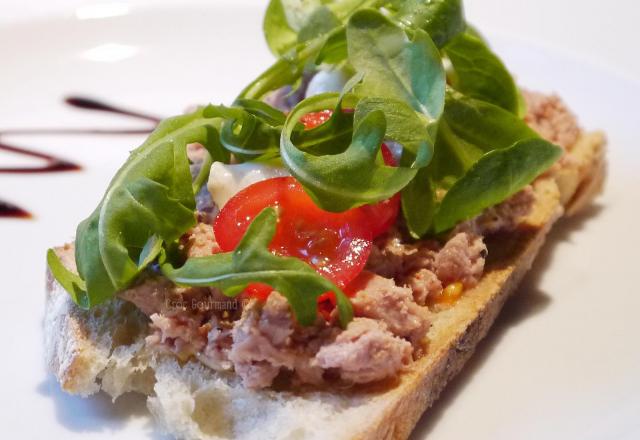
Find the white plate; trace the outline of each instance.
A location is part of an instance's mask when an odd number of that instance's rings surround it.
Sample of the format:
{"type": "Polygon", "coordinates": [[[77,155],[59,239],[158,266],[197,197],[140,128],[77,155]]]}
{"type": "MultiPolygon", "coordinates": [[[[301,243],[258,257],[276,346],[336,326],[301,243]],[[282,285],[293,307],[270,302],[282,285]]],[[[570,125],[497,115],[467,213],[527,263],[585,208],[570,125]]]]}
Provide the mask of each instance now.
{"type": "MultiPolygon", "coordinates": [[[[491,39],[521,83],[533,89],[560,91],[588,128],[604,128],[610,137],[610,176],[606,191],[595,206],[578,219],[561,222],[517,295],[512,299],[470,363],[422,420],[414,436],[444,439],[547,438],[638,438],[640,434],[640,351],[638,346],[640,301],[636,285],[638,235],[634,227],[638,219],[640,154],[637,149],[638,112],[631,109],[640,99],[640,86],[593,65],[504,36],[491,39]]],[[[179,113],[192,103],[229,102],[241,88],[272,61],[261,36],[261,10],[226,1],[207,8],[149,9],[107,19],[65,19],[37,22],[0,29],[0,129],[38,126],[137,127],[144,125],[135,120],[71,109],[62,105],[62,97],[69,93],[85,94],[163,116],[179,113]]],[[[85,400],[65,395],[43,367],[42,327],[45,248],[72,239],[76,224],[96,205],[110,177],[132,149],[144,139],[140,136],[16,136],[2,139],[74,159],[84,166],[84,171],[64,174],[0,176],[0,199],[19,203],[36,215],[32,221],[0,219],[2,288],[0,330],[3,337],[3,360],[0,364],[0,427],[7,438],[106,438],[116,434],[121,438],[160,437],[147,417],[143,399],[127,395],[113,405],[102,395],[85,400]]],[[[0,163],[24,161],[2,154],[0,163]]]]}

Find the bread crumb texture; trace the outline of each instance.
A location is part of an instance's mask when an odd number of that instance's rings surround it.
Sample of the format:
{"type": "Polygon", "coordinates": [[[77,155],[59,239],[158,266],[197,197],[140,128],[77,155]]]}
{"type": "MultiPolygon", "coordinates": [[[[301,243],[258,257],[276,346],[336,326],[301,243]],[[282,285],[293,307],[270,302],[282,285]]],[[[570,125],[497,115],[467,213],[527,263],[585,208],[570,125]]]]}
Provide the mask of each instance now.
{"type": "Polygon", "coordinates": [[[235,375],[225,372],[216,372],[196,361],[180,364],[175,358],[147,351],[144,340],[149,331],[148,319],[128,302],[116,300],[87,312],[76,307],[62,287],[48,275],[46,312],[44,325],[47,363],[65,391],[85,397],[103,390],[115,399],[126,392],[139,392],[148,396],[148,408],[162,428],[177,438],[190,439],[349,439],[406,439],[420,416],[437,398],[442,389],[460,370],[490,327],[505,301],[529,268],[553,223],[567,210],[572,214],[588,204],[601,188],[605,170],[603,134],[582,134],[571,150],[571,165],[537,180],[533,187],[537,197],[535,207],[526,220],[530,227],[524,232],[511,235],[497,254],[501,257],[489,262],[480,282],[464,294],[454,306],[434,315],[424,354],[393,382],[341,390],[295,392],[271,389],[251,390],[244,387],[235,375]]]}

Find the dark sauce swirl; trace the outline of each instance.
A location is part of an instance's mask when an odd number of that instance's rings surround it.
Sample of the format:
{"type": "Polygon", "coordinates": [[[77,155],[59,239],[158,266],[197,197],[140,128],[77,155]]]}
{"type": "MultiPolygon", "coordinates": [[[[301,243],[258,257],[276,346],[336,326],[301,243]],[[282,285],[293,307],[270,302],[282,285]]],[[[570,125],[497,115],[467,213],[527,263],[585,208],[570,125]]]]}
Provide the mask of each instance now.
{"type": "MultiPolygon", "coordinates": [[[[78,171],[82,169],[80,165],[71,161],[30,148],[10,144],[2,140],[2,136],[37,135],[121,135],[144,134],[150,133],[160,120],[158,117],[106,103],[95,99],[79,96],[69,96],[64,100],[67,105],[80,109],[94,111],[99,111],[126,116],[151,122],[152,126],[148,128],[127,129],[78,128],[74,127],[10,129],[0,131],[0,150],[35,159],[44,160],[44,165],[34,166],[0,167],[0,174],[33,174],[67,172],[78,171]]],[[[32,217],[30,213],[17,205],[0,200],[0,217],[5,217],[27,219],[32,217]]]]}

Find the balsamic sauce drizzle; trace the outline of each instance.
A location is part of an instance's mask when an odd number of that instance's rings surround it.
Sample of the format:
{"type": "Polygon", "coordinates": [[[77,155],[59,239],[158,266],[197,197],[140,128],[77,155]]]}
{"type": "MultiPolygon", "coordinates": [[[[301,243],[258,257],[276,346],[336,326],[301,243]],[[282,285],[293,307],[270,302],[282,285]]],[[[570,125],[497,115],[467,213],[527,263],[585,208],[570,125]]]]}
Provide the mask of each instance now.
{"type": "MultiPolygon", "coordinates": [[[[0,131],[0,150],[6,151],[20,155],[44,160],[45,164],[39,166],[25,167],[21,166],[11,167],[0,167],[0,173],[7,174],[25,174],[48,173],[78,171],[82,169],[80,165],[64,159],[32,149],[9,144],[1,140],[2,136],[37,135],[114,135],[147,134],[151,132],[160,121],[158,117],[106,103],[95,99],[81,96],[70,96],[64,99],[66,104],[72,107],[85,110],[106,112],[126,116],[151,122],[152,126],[148,128],[134,129],[112,129],[90,128],[40,128],[12,129],[0,131]]],[[[31,218],[31,213],[13,204],[0,200],[0,217],[22,218],[26,219],[31,218]]]]}

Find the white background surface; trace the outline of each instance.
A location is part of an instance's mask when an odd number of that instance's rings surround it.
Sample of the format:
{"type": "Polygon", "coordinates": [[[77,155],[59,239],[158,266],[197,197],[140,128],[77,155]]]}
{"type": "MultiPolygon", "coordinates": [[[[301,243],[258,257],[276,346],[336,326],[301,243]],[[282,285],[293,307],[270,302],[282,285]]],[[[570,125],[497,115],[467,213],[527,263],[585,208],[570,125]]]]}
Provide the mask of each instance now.
{"type": "MultiPolygon", "coordinates": [[[[468,19],[482,29],[490,29],[492,33],[504,33],[569,51],[583,58],[606,64],[625,75],[640,78],[640,60],[638,44],[640,40],[640,3],[635,0],[465,0],[468,19]]],[[[70,15],[75,7],[111,2],[88,0],[0,0],[1,7],[0,24],[62,14],[70,15]]],[[[219,0],[192,0],[184,2],[177,0],[122,0],[117,2],[137,7],[192,3],[215,5],[219,0]]],[[[267,1],[259,0],[236,0],[236,4],[252,4],[261,9],[267,1]]]]}
{"type": "MultiPolygon", "coordinates": [[[[522,83],[530,87],[561,92],[587,128],[605,128],[611,141],[611,177],[604,197],[586,215],[558,227],[519,293],[509,304],[479,352],[420,424],[413,437],[443,439],[547,438],[568,439],[640,438],[640,321],[637,317],[640,302],[633,276],[637,271],[637,216],[640,203],[640,163],[637,104],[640,100],[639,7],[632,1],[521,1],[471,0],[467,2],[467,17],[486,33],[522,83]]],[[[259,25],[264,2],[249,0],[208,1],[208,8],[158,12],[158,2],[135,0],[131,16],[102,20],[43,20],[50,15],[72,19],[75,6],[96,3],[77,0],[0,0],[0,128],[41,125],[141,126],[134,121],[75,111],[60,105],[60,96],[70,92],[88,93],[162,115],[177,113],[193,102],[226,102],[271,60],[261,40],[259,25]],[[132,56],[114,64],[87,61],[86,52],[107,42],[133,47],[132,56]],[[224,4],[257,5],[240,16],[224,4]]],[[[20,138],[27,145],[43,146],[86,165],[85,173],[0,177],[0,198],[22,203],[37,214],[35,221],[0,221],[0,269],[4,284],[0,298],[0,332],[5,338],[0,366],[0,431],[0,438],[107,438],[115,433],[119,438],[162,437],[148,424],[142,399],[127,397],[114,406],[103,396],[85,400],[64,395],[42,366],[41,329],[44,249],[70,239],[77,222],[93,208],[111,175],[141,138],[20,138]]]]}

